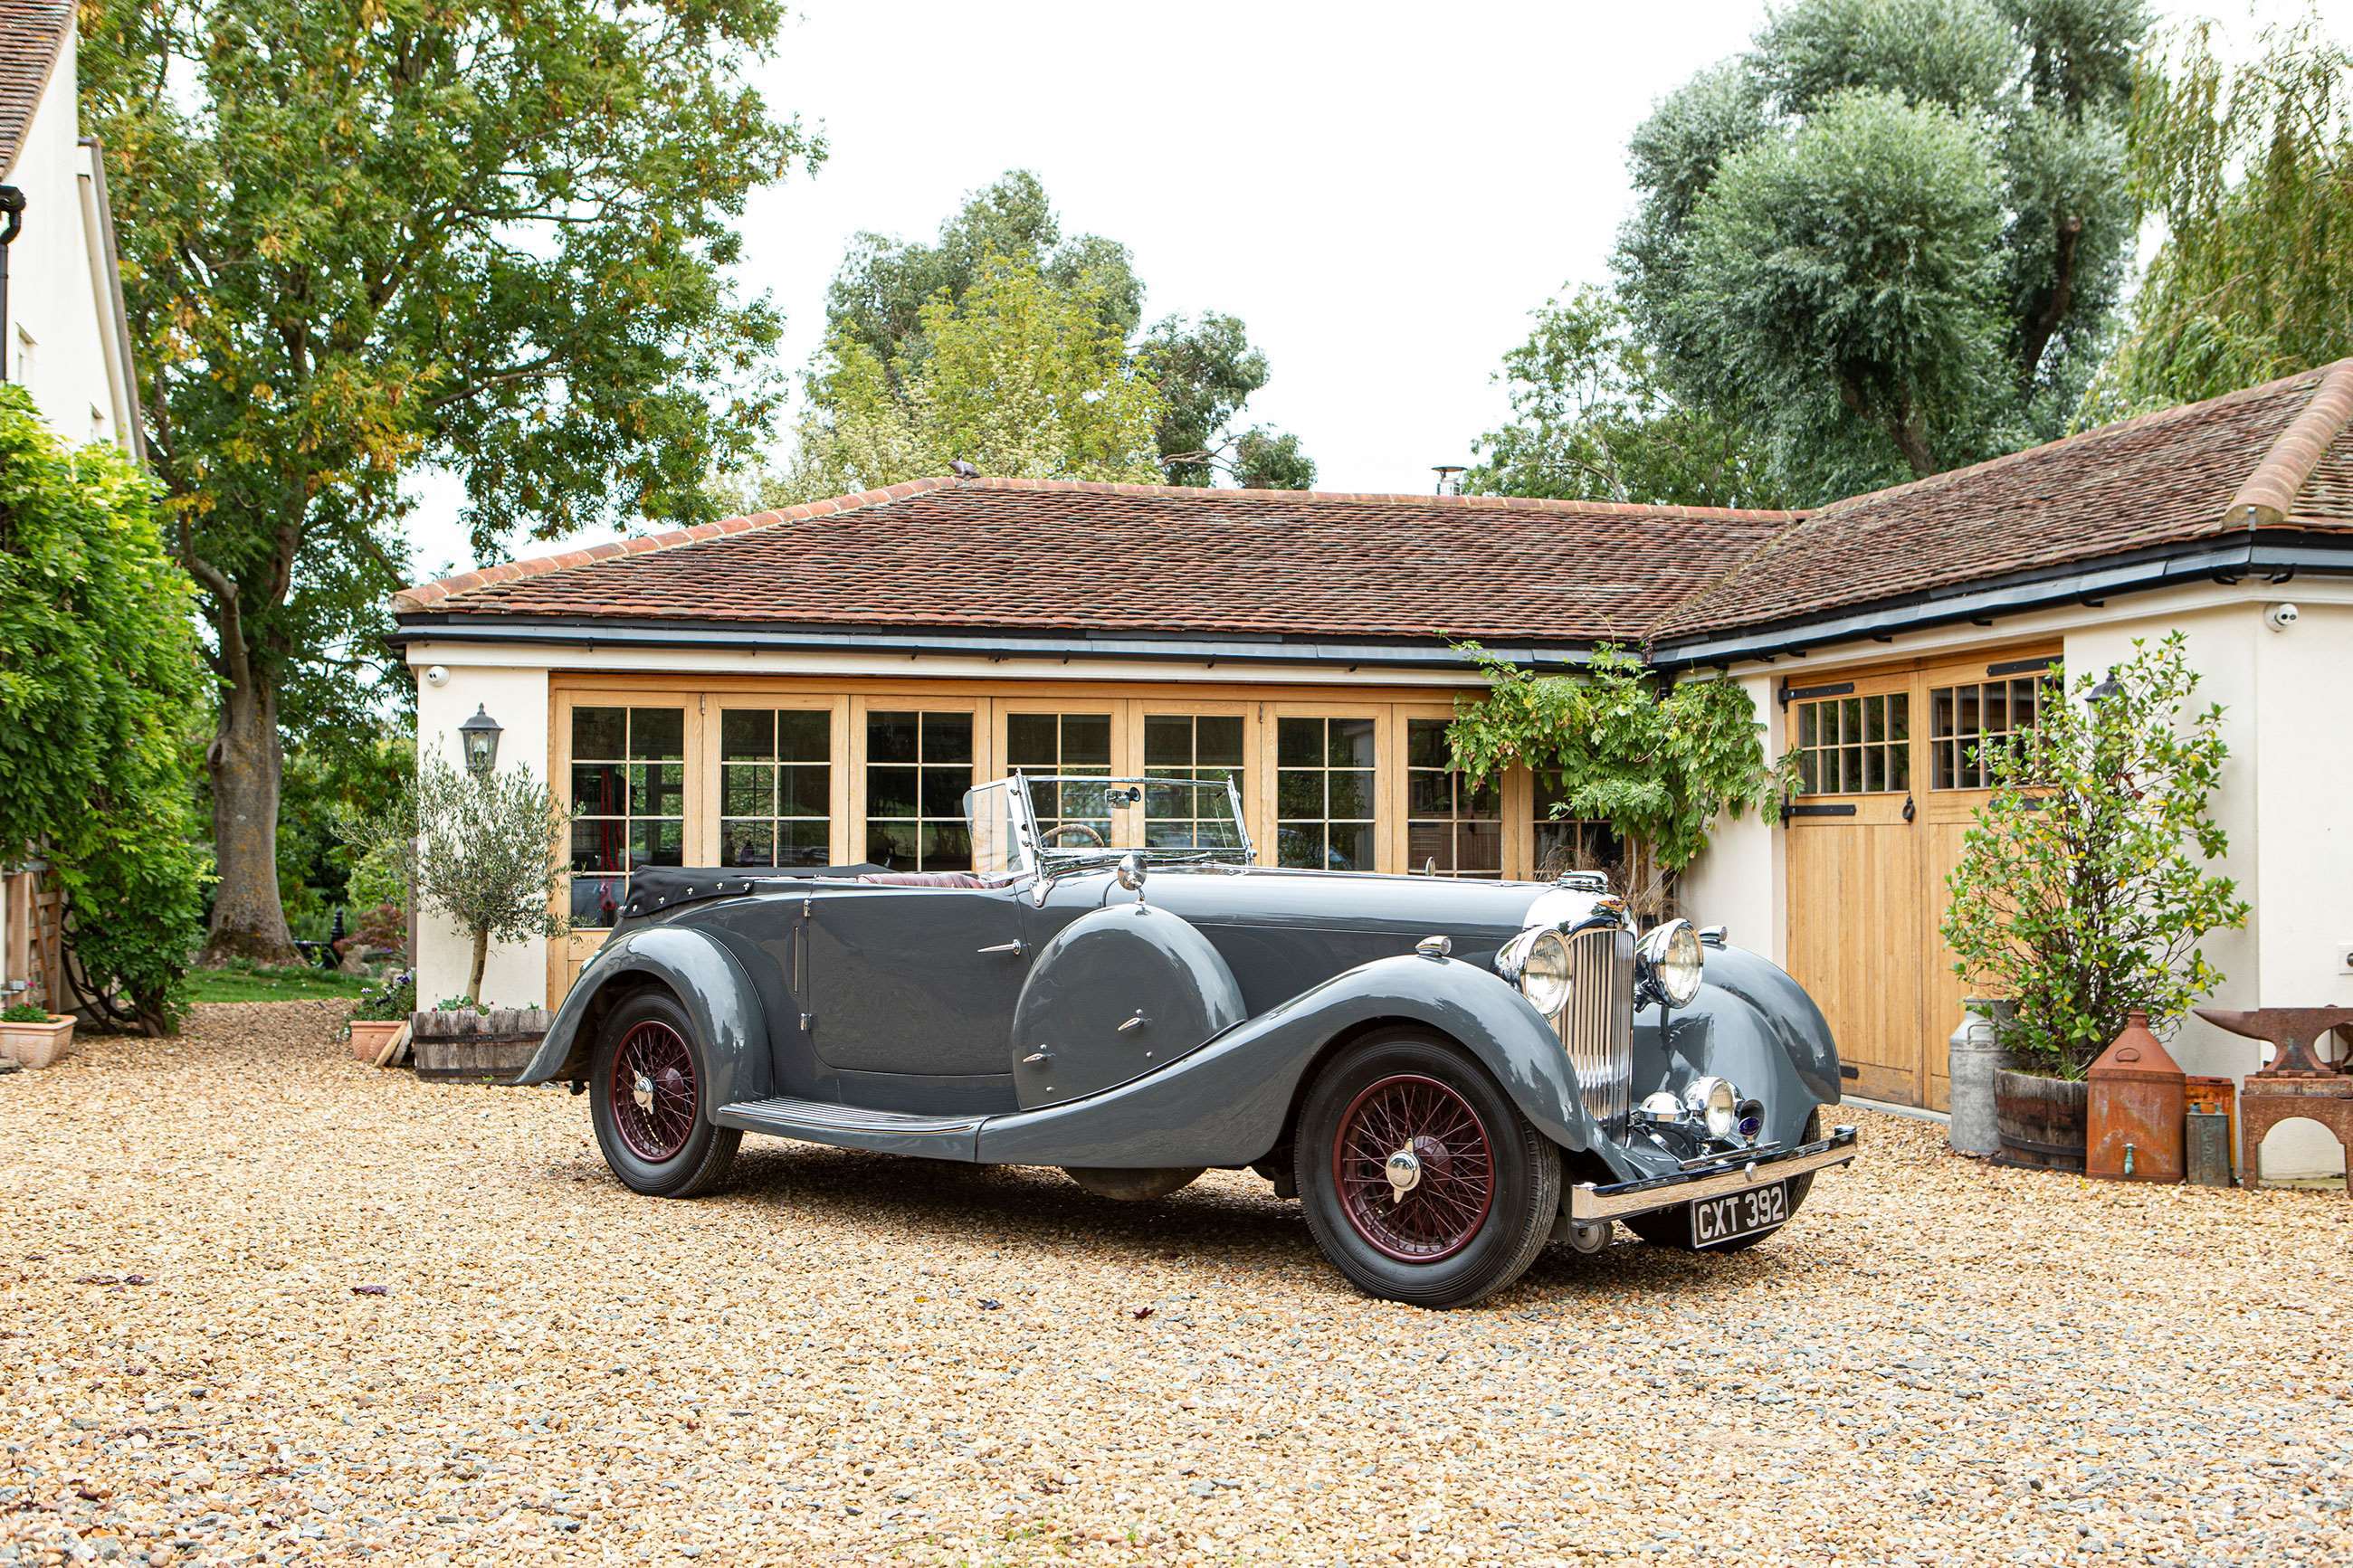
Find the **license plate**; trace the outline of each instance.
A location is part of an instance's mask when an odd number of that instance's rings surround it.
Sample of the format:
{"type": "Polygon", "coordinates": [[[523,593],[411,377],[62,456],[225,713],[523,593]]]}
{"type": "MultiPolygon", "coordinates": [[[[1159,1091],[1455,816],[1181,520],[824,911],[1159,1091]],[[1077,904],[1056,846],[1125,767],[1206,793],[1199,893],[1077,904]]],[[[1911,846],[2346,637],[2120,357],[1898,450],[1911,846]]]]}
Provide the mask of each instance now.
{"type": "Polygon", "coordinates": [[[1787,1183],[1777,1183],[1708,1200],[1695,1201],[1691,1206],[1694,1247],[1705,1248],[1778,1227],[1788,1220],[1787,1183]]]}

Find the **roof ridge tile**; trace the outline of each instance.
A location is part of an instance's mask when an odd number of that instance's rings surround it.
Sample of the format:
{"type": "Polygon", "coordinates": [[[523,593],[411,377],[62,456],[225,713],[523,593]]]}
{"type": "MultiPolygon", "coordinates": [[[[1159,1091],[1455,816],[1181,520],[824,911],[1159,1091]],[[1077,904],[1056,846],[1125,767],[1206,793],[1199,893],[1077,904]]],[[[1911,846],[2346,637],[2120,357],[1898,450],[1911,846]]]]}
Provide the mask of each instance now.
{"type": "Polygon", "coordinates": [[[2337,437],[2353,424],[2353,356],[2322,368],[2320,384],[2306,405],[2280,435],[2239,488],[2216,524],[2219,531],[2242,520],[2247,528],[2284,522],[2316,468],[2337,437]]]}

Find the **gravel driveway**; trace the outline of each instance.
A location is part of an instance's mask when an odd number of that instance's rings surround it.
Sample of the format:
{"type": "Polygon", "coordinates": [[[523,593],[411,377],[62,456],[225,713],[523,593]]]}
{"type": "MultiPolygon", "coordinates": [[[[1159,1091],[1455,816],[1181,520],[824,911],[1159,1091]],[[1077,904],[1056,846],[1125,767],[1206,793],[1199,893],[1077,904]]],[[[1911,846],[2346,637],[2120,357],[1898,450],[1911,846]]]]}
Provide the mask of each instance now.
{"type": "Polygon", "coordinates": [[[1514,1290],[1478,1310],[1434,1314],[1358,1298],[1320,1260],[1295,1210],[1250,1176],[1219,1173],[1161,1205],[1097,1201],[1050,1171],[983,1171],[749,1139],[727,1194],[683,1205],[633,1197],[607,1177],[581,1100],[562,1092],[431,1085],[354,1066],[331,1041],[329,1004],[206,1007],[180,1042],[97,1042],[63,1067],[0,1082],[0,1561],[757,1562],[2022,1562],[2343,1563],[2353,1559],[2353,1397],[2344,1313],[2353,1306],[2353,1205],[2340,1194],[2124,1187],[1986,1169],[1942,1154],[1936,1127],[1862,1112],[1864,1160],[1821,1183],[1793,1231],[1740,1258],[1691,1258],[1622,1241],[1599,1259],[1549,1253],[1514,1290]]]}

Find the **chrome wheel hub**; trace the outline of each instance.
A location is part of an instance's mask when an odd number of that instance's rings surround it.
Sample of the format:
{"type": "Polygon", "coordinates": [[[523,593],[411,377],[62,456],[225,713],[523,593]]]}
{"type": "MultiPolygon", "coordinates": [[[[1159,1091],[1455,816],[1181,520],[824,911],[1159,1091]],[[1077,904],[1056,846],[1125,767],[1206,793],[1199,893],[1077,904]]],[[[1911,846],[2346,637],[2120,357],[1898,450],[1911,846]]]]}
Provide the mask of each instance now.
{"type": "Polygon", "coordinates": [[[641,1071],[636,1075],[632,1090],[632,1100],[640,1110],[650,1114],[655,1105],[655,1084],[649,1074],[641,1071]]]}
{"type": "Polygon", "coordinates": [[[1402,1203],[1406,1195],[1420,1183],[1422,1172],[1420,1158],[1409,1145],[1388,1155],[1385,1167],[1387,1178],[1391,1187],[1393,1205],[1402,1203]]]}

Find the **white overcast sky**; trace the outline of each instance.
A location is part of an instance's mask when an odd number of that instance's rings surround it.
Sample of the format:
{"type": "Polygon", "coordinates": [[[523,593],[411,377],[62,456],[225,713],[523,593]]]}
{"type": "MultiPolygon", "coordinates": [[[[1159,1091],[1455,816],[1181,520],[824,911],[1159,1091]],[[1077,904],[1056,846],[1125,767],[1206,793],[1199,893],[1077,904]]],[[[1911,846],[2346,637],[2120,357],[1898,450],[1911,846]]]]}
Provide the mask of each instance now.
{"type": "MultiPolygon", "coordinates": [[[[1432,464],[1467,460],[1472,440],[1507,412],[1493,374],[1536,306],[1566,286],[1605,280],[1615,233],[1630,203],[1622,147],[1654,101],[1701,67],[1743,48],[1765,15],[1762,0],[1352,5],[1204,0],[1179,5],[1025,0],[987,7],[920,0],[807,0],[789,19],[759,82],[773,104],[825,135],[829,153],[814,176],[800,171],[749,204],[744,288],[770,294],[786,314],[786,363],[797,371],[822,338],[824,288],[857,231],[929,238],[965,195],[1016,167],[1038,172],[1070,232],[1096,232],[1128,245],[1146,289],[1146,319],[1212,309],[1241,316],[1273,369],[1246,416],[1298,432],[1326,489],[1419,492],[1430,488],[1432,464]]],[[[473,563],[448,479],[427,477],[410,528],[417,575],[473,563]]],[[[2253,32],[2243,0],[2160,0],[2165,16],[2221,16],[2235,43],[2253,32]]],[[[2353,0],[2320,0],[2337,37],[2353,32],[2353,0]]],[[[2266,18],[2301,7],[2263,0],[2266,18]]]]}

